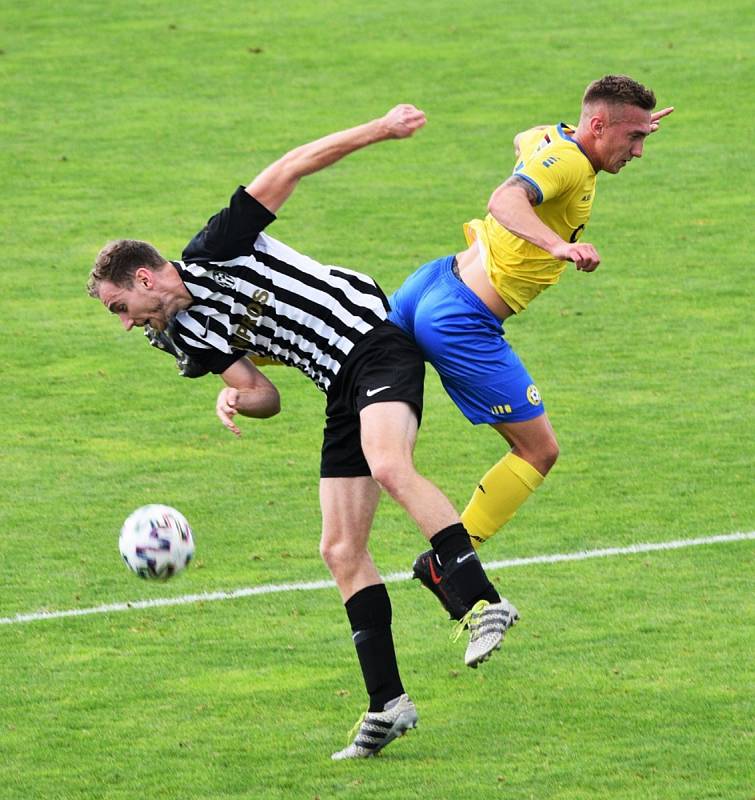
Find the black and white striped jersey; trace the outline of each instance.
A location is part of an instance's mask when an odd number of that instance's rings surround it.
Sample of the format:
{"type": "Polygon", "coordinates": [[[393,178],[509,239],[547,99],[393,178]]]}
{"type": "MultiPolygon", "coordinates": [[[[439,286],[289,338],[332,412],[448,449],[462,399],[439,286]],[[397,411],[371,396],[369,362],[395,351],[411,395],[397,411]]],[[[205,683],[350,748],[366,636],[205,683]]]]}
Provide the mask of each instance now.
{"type": "Polygon", "coordinates": [[[370,276],[339,267],[325,266],[261,232],[276,217],[239,186],[227,208],[216,214],[185,248],[182,261],[172,261],[194,301],[189,308],[178,313],[169,326],[169,335],[179,349],[213,373],[221,373],[247,354],[263,356],[300,369],[325,393],[355,344],[387,317],[388,303],[382,291],[370,276]]]}

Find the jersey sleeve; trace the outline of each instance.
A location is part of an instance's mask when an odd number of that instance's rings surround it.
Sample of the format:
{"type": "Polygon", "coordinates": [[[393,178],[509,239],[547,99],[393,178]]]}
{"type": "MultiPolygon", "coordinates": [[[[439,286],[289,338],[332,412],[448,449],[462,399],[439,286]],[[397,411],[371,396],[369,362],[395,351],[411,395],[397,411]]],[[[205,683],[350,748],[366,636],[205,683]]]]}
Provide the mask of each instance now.
{"type": "Polygon", "coordinates": [[[513,174],[525,180],[538,191],[538,205],[572,190],[583,178],[582,159],[578,151],[574,152],[566,149],[558,149],[552,153],[547,148],[536,152],[518,163],[513,174]]]}
{"type": "MultiPolygon", "coordinates": [[[[246,351],[234,349],[227,353],[211,347],[194,345],[186,336],[176,336],[178,346],[191,363],[202,367],[204,373],[197,371],[199,375],[208,372],[215,374],[221,374],[236,362],[247,355],[246,351]]],[[[194,376],[190,374],[185,375],[189,378],[194,376]]]]}
{"type": "Polygon", "coordinates": [[[208,260],[213,261],[226,261],[244,255],[249,255],[260,232],[277,218],[276,216],[257,200],[246,192],[244,186],[239,186],[230,199],[229,205],[210,218],[202,230],[198,232],[184,249],[182,256],[184,261],[208,260]]]}

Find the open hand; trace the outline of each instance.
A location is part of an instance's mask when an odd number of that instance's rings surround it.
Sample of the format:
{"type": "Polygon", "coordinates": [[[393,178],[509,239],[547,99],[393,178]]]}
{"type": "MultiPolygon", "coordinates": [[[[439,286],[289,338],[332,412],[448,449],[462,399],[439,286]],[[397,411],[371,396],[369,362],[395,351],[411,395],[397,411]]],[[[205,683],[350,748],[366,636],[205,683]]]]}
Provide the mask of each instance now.
{"type": "Polygon", "coordinates": [[[223,425],[231,431],[237,437],[241,436],[241,431],[233,421],[234,416],[238,413],[238,408],[239,390],[232,387],[226,387],[220,391],[217,398],[216,405],[216,413],[223,425]]]}

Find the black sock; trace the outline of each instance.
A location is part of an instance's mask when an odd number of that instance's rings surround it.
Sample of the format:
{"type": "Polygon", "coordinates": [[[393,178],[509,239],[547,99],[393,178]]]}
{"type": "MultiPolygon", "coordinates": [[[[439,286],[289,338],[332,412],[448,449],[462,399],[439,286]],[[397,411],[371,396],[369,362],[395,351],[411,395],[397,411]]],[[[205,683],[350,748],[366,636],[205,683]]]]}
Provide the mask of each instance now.
{"type": "Polygon", "coordinates": [[[366,688],[370,698],[369,711],[383,711],[385,703],[405,693],[399,674],[391,630],[392,612],[390,600],[386,587],[383,583],[366,587],[356,593],[344,603],[352,630],[352,635],[361,667],[366,688]]]}
{"type": "Polygon", "coordinates": [[[435,556],[443,571],[443,577],[469,608],[482,599],[495,603],[500,602],[500,597],[490,582],[475,551],[472,547],[469,535],[461,522],[444,529],[435,534],[430,540],[435,556]]]}

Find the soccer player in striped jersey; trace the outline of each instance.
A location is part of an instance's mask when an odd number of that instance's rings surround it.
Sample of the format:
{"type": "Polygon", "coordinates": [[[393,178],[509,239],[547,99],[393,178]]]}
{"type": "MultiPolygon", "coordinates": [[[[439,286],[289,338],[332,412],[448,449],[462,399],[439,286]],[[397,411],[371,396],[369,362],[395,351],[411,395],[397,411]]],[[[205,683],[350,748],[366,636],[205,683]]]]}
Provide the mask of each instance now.
{"type": "Polygon", "coordinates": [[[409,513],[431,545],[453,588],[471,610],[466,620],[470,635],[464,663],[474,668],[500,647],[504,634],[517,618],[516,610],[493,589],[452,504],[436,486],[415,471],[412,453],[422,412],[424,360],[416,345],[387,319],[388,301],[370,276],[339,267],[322,265],[263,233],[301,179],[372,143],[409,136],[426,122],[424,114],[411,105],[399,105],[380,118],[293,149],[233,194],[229,206],[214,216],[186,247],[181,260],[168,261],[149,243],[123,239],[104,246],[89,277],[88,290],[129,329],[149,325],[167,348],[192,363],[195,375],[207,371],[219,374],[226,385],[218,394],[215,411],[224,425],[238,437],[237,415],[262,418],[278,414],[281,405],[276,387],[248,358],[265,357],[300,369],[327,395],[326,420],[321,461],[322,556],[335,579],[344,602],[370,703],[353,742],[332,757],[339,759],[371,756],[417,723],[417,713],[401,682],[391,632],[391,606],[387,590],[370,556],[368,538],[382,487],[409,513]]]}
{"type": "MultiPolygon", "coordinates": [[[[481,479],[461,518],[477,547],[497,532],[541,483],[557,459],[558,444],[536,385],[519,358],[502,335],[505,319],[522,312],[541,291],[556,283],[569,261],[583,272],[593,272],[601,261],[595,246],[581,241],[594,201],[597,172],[617,173],[631,160],[642,156],[645,139],[674,108],[654,112],[655,94],[627,76],[608,76],[589,84],[584,95],[578,127],[563,124],[539,126],[518,134],[513,141],[516,158],[513,174],[492,193],[485,219],[468,222],[464,227],[468,249],[428,263],[412,274],[390,299],[392,311],[388,317],[413,337],[440,375],[448,394],[472,424],[489,424],[511,448],[481,479]]],[[[433,591],[453,617],[460,618],[469,606],[453,592],[431,550],[415,559],[414,575],[433,591]]]]}

